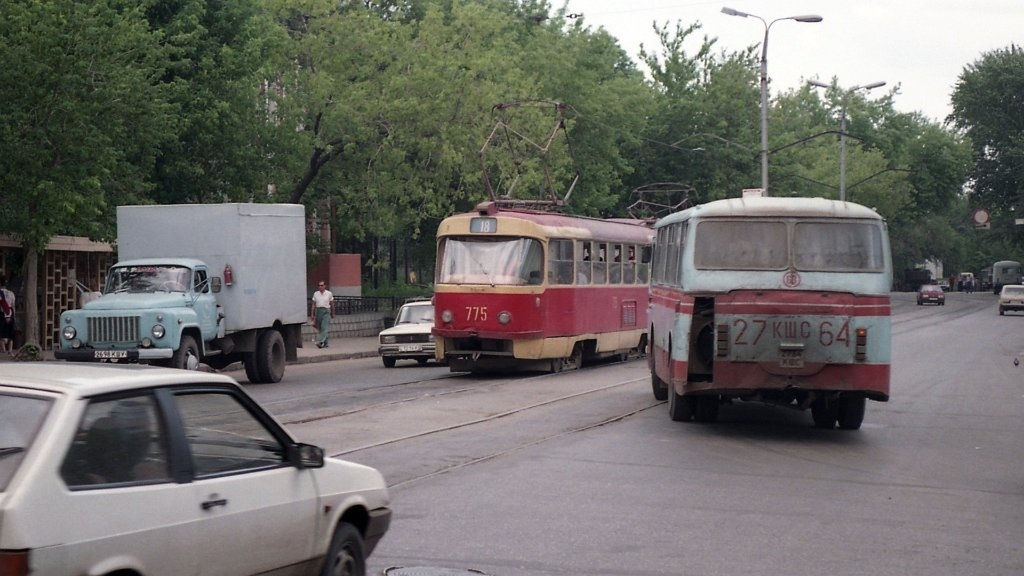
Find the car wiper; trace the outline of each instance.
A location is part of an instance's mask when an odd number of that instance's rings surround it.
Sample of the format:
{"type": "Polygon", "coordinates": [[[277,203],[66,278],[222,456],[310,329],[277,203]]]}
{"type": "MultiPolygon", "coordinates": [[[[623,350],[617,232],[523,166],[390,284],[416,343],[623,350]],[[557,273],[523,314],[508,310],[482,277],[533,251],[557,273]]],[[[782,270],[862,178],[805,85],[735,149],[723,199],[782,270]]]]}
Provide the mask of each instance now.
{"type": "Polygon", "coordinates": [[[0,447],[0,458],[10,455],[19,453],[24,451],[26,449],[23,447],[11,446],[13,447],[0,447]]]}

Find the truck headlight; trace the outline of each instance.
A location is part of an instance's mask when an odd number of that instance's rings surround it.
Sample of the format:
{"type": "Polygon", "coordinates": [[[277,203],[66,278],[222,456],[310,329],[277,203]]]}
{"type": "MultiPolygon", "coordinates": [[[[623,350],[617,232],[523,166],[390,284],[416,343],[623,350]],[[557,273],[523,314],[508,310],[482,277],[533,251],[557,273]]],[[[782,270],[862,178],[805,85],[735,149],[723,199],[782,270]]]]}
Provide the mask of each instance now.
{"type": "Polygon", "coordinates": [[[70,325],[68,325],[63,328],[62,333],[62,337],[66,340],[71,340],[75,338],[77,334],[75,327],[70,325]]]}
{"type": "Polygon", "coordinates": [[[165,335],[165,328],[160,324],[155,324],[151,330],[152,335],[157,339],[162,339],[165,335]]]}

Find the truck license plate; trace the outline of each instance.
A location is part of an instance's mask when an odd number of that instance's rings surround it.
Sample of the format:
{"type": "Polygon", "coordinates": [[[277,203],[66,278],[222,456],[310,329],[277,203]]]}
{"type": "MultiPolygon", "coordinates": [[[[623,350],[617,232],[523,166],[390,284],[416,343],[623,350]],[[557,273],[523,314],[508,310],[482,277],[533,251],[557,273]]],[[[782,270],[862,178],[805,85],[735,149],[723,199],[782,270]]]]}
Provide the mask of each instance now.
{"type": "Polygon", "coordinates": [[[399,345],[399,352],[418,352],[422,350],[422,346],[418,344],[409,344],[405,345],[399,345]]]}
{"type": "Polygon", "coordinates": [[[94,359],[123,359],[128,357],[128,351],[124,350],[95,350],[94,353],[94,359]]]}
{"type": "Polygon", "coordinates": [[[789,368],[800,368],[804,367],[803,350],[780,350],[779,363],[780,367],[789,368]]]}

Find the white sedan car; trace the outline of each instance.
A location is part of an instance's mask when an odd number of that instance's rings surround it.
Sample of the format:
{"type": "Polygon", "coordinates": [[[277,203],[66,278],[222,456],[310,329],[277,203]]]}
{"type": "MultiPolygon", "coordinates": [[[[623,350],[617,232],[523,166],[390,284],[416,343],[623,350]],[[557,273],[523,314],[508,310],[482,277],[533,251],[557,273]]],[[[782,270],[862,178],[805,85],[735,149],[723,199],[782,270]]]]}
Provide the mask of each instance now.
{"type": "Polygon", "coordinates": [[[322,448],[297,442],[228,376],[143,366],[71,365],[59,361],[0,364],[0,574],[7,575],[244,575],[272,573],[363,576],[367,557],[390,526],[391,509],[387,485],[376,469],[324,456],[322,448]]]}

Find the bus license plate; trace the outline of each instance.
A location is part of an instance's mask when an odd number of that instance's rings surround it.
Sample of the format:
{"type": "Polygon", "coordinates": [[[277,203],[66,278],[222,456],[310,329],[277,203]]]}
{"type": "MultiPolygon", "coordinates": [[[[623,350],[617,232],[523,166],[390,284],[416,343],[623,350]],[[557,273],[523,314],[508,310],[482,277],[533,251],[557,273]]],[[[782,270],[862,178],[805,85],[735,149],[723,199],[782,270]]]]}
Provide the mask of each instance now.
{"type": "Polygon", "coordinates": [[[410,344],[406,345],[399,345],[399,352],[418,352],[422,350],[422,346],[418,344],[410,344]]]}
{"type": "Polygon", "coordinates": [[[780,350],[779,365],[784,368],[800,368],[804,367],[804,359],[802,350],[780,350]]]}
{"type": "Polygon", "coordinates": [[[124,359],[128,357],[128,350],[95,350],[94,353],[94,359],[124,359]]]}

